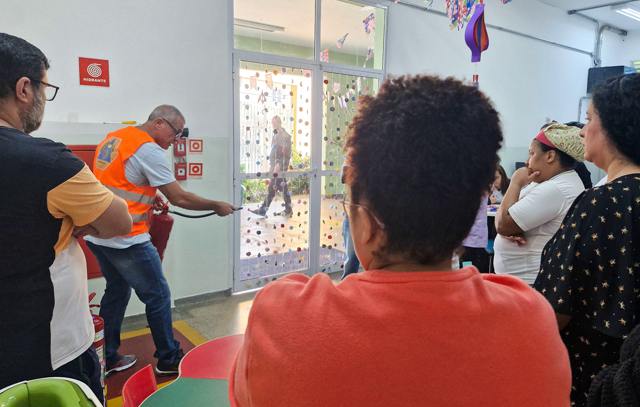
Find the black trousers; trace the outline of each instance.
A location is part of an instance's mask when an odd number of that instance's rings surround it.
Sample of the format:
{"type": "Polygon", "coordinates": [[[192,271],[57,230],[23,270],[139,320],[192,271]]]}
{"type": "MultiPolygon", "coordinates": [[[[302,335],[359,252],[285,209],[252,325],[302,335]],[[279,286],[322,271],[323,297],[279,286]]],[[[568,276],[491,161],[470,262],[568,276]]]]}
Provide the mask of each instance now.
{"type": "Polygon", "coordinates": [[[482,273],[490,273],[489,266],[490,256],[484,248],[478,248],[464,247],[464,251],[460,257],[461,267],[463,262],[470,262],[482,273]]]}
{"type": "Polygon", "coordinates": [[[92,345],[81,355],[75,359],[53,371],[51,376],[58,377],[65,377],[77,380],[87,384],[102,404],[105,404],[102,384],[101,381],[101,368],[97,354],[92,345]]]}

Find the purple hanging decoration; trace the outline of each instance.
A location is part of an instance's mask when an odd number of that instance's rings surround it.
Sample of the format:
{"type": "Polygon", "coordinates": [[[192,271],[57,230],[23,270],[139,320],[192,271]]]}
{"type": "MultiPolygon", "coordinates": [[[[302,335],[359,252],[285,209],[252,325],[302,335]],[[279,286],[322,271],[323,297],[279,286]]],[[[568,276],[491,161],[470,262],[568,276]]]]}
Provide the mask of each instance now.
{"type": "Polygon", "coordinates": [[[484,18],[484,4],[480,3],[481,4],[476,4],[474,13],[466,27],[465,38],[466,43],[470,49],[472,54],[471,62],[479,62],[481,59],[481,53],[489,48],[489,40],[484,18]]]}

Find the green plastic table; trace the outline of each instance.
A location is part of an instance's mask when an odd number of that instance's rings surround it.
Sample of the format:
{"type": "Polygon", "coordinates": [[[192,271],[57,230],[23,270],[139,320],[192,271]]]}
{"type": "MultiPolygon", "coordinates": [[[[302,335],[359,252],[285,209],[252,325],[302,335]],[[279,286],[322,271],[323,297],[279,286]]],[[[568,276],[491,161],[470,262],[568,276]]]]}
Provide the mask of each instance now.
{"type": "Polygon", "coordinates": [[[172,383],[160,389],[151,395],[142,403],[141,407],[151,407],[204,406],[219,407],[230,406],[228,395],[228,380],[183,378],[181,377],[172,383]]]}

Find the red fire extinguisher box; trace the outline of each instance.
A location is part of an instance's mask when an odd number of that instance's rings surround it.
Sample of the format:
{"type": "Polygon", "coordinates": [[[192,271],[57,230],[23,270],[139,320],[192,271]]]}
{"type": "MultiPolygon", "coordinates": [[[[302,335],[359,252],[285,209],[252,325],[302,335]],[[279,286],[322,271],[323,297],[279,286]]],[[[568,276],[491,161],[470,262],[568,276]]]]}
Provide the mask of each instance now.
{"type": "MultiPolygon", "coordinates": [[[[88,248],[84,239],[77,239],[85,255],[86,261],[87,263],[88,279],[98,278],[102,276],[99,265],[94,255],[88,248]]],[[[87,165],[92,170],[95,151],[98,145],[68,145],[67,147],[79,158],[84,161],[87,165]]]]}

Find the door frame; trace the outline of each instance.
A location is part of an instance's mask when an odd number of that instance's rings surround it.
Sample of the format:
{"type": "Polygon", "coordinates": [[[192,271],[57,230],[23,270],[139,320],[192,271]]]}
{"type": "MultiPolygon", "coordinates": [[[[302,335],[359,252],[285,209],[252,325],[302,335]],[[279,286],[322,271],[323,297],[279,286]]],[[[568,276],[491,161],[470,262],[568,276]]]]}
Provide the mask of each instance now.
{"type": "MultiPolygon", "coordinates": [[[[288,171],[285,177],[305,175],[309,177],[309,189],[308,268],[300,271],[306,274],[320,271],[320,254],[321,208],[322,201],[321,182],[323,176],[339,175],[339,170],[322,170],[323,91],[323,79],[325,73],[330,73],[365,77],[377,79],[381,85],[386,75],[387,42],[389,19],[388,6],[369,0],[357,0],[361,2],[383,8],[385,12],[385,24],[383,58],[383,69],[364,68],[321,62],[319,56],[321,33],[321,18],[322,0],[315,0],[314,60],[308,59],[270,54],[236,49],[233,45],[234,39],[233,24],[230,24],[230,39],[232,51],[233,122],[232,169],[233,178],[232,189],[234,205],[241,206],[241,184],[246,179],[270,178],[270,174],[264,174],[259,177],[255,174],[243,174],[240,170],[240,151],[241,147],[240,114],[241,109],[239,73],[241,61],[308,70],[312,72],[311,103],[311,162],[310,169],[305,171],[288,171]]],[[[239,277],[240,273],[241,239],[241,216],[234,216],[232,237],[233,241],[233,266],[231,286],[234,293],[248,291],[240,287],[239,277]]],[[[233,0],[228,1],[232,23],[234,17],[233,0]]],[[[324,272],[338,272],[340,268],[330,268],[324,272]]]]}

